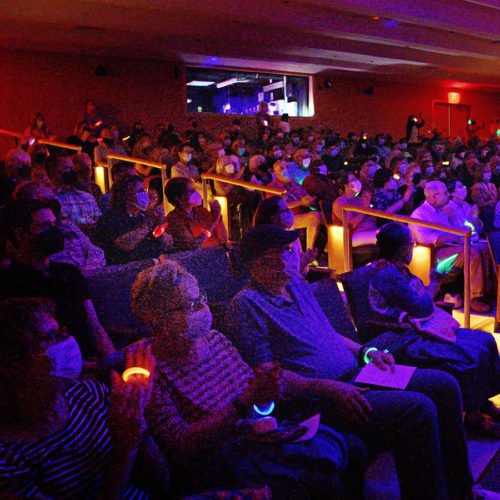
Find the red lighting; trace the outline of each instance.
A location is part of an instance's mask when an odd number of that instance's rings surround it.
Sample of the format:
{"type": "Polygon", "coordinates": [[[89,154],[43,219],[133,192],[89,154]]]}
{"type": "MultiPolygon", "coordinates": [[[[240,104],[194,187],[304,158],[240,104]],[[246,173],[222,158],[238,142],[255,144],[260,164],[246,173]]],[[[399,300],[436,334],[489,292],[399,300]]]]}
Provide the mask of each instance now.
{"type": "Polygon", "coordinates": [[[372,20],[377,20],[381,18],[378,16],[374,16],[373,15],[372,20]]]}

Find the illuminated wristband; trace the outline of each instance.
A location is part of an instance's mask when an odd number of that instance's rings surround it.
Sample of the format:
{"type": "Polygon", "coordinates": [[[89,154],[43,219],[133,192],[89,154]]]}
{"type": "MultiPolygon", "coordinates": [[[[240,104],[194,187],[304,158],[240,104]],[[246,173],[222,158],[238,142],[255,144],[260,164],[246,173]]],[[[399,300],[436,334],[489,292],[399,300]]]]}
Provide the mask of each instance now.
{"type": "Polygon", "coordinates": [[[371,360],[368,356],[369,353],[374,351],[378,351],[379,350],[375,347],[371,347],[365,350],[367,351],[364,352],[363,359],[364,363],[367,364],[371,362],[371,360]]]}
{"type": "Polygon", "coordinates": [[[151,372],[146,369],[141,367],[130,367],[123,372],[122,377],[122,378],[124,382],[128,382],[128,379],[133,375],[142,375],[146,377],[147,378],[149,378],[151,374],[149,373],[151,372]]]}
{"type": "Polygon", "coordinates": [[[273,411],[275,407],[275,404],[273,401],[263,408],[259,408],[255,403],[253,406],[253,410],[256,415],[260,417],[262,416],[266,416],[270,415],[273,411]]]}
{"type": "Polygon", "coordinates": [[[211,232],[206,229],[203,229],[202,232],[207,238],[210,238],[212,234],[211,233],[211,232]]]}

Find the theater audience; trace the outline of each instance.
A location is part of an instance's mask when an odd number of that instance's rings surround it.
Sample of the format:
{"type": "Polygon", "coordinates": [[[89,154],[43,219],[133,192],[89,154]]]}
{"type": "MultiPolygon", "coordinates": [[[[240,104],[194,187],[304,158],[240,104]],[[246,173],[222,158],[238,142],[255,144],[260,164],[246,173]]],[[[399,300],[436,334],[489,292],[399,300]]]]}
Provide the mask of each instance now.
{"type": "MultiPolygon", "coordinates": [[[[384,391],[359,387],[351,383],[358,371],[358,360],[363,358],[365,347],[337,334],[333,329],[307,285],[296,273],[298,257],[290,245],[297,237],[297,231],[288,231],[272,225],[251,228],[240,245],[241,255],[251,274],[250,284],[233,299],[227,318],[231,321],[230,338],[246,362],[254,369],[261,368],[265,369],[278,362],[283,371],[283,379],[289,393],[304,400],[301,409],[307,408],[307,401],[317,397],[314,403],[315,413],[320,406],[323,421],[361,437],[372,451],[393,448],[402,498],[458,498],[467,498],[471,495],[472,479],[468,464],[468,455],[463,426],[461,396],[458,384],[450,374],[436,370],[415,370],[406,391],[384,391]]],[[[368,354],[380,369],[390,369],[394,361],[390,354],[372,350],[368,354]]]]}
{"type": "MultiPolygon", "coordinates": [[[[479,242],[471,245],[470,255],[471,271],[471,310],[480,313],[488,312],[491,308],[487,302],[490,291],[491,261],[487,244],[479,242]]],[[[445,259],[457,253],[457,257],[453,264],[454,267],[462,269],[464,264],[464,258],[462,242],[458,237],[452,234],[420,226],[410,225],[410,229],[414,239],[418,243],[435,246],[435,259],[445,259]]],[[[453,225],[445,209],[449,202],[449,194],[445,184],[439,181],[430,181],[425,188],[426,201],[411,214],[413,218],[445,225],[453,225]]]]}
{"type": "MultiPolygon", "coordinates": [[[[449,372],[457,379],[461,387],[466,418],[465,422],[469,429],[485,437],[496,439],[500,438],[500,426],[482,416],[481,410],[494,410],[488,399],[500,393],[500,361],[496,344],[492,335],[483,331],[460,328],[450,315],[441,313],[443,325],[447,319],[450,329],[454,330],[456,337],[455,343],[447,343],[418,332],[410,323],[413,318],[427,318],[433,315],[437,307],[432,300],[433,293],[439,285],[441,276],[434,272],[431,276],[431,282],[427,290],[419,278],[410,273],[407,267],[411,261],[413,253],[413,241],[409,229],[401,224],[392,222],[383,226],[377,236],[378,260],[371,264],[375,272],[370,278],[368,296],[373,319],[390,322],[394,325],[405,323],[407,328],[398,328],[398,334],[395,343],[399,350],[396,360],[402,364],[416,365],[422,368],[432,367],[449,372]]],[[[494,415],[500,422],[500,412],[494,415]]]]}
{"type": "Polygon", "coordinates": [[[82,369],[82,356],[78,345],[73,337],[61,330],[50,304],[42,299],[10,299],[0,303],[0,326],[2,333],[0,340],[0,401],[3,410],[0,417],[0,486],[3,498],[99,498],[147,499],[147,494],[129,483],[129,479],[145,428],[143,411],[149,400],[153,378],[154,359],[148,348],[137,347],[135,353],[129,355],[127,366],[140,366],[152,372],[150,377],[134,375],[125,383],[115,371],[111,375],[111,391],[101,382],[90,380],[78,380],[82,369]]]}
{"type": "Polygon", "coordinates": [[[162,206],[151,209],[149,208],[149,197],[144,187],[143,181],[136,175],[126,174],[112,186],[111,197],[111,206],[98,221],[95,236],[95,241],[104,251],[109,265],[120,264],[136,260],[155,258],[172,248],[172,237],[167,233],[163,232],[158,237],[154,236],[154,229],[162,225],[165,221],[165,214],[162,206]]]}
{"type": "Polygon", "coordinates": [[[175,251],[184,251],[226,244],[227,240],[227,233],[221,218],[221,208],[218,201],[211,202],[210,211],[202,207],[202,198],[191,179],[184,177],[177,177],[169,180],[165,187],[165,195],[170,203],[174,206],[174,210],[168,214],[166,220],[167,226],[166,231],[173,239],[173,243],[175,251]]]}
{"type": "Polygon", "coordinates": [[[2,228],[7,239],[6,252],[11,262],[10,266],[1,276],[0,296],[4,298],[11,297],[45,297],[53,299],[57,305],[57,319],[62,326],[67,326],[77,340],[85,356],[96,353],[104,355],[114,352],[113,344],[98,319],[81,271],[76,267],[66,263],[51,262],[49,257],[64,250],[64,236],[56,224],[56,219],[50,203],[37,200],[11,200],[2,212],[2,228]]]}
{"type": "Polygon", "coordinates": [[[283,197],[288,207],[294,213],[294,228],[299,229],[306,228],[306,244],[307,248],[314,248],[315,243],[318,235],[321,218],[320,212],[310,209],[316,202],[316,198],[308,194],[304,187],[298,184],[293,178],[286,161],[281,160],[274,163],[273,172],[276,178],[268,184],[268,187],[287,190],[283,197]]]}
{"type": "Polygon", "coordinates": [[[110,128],[106,127],[100,131],[101,142],[94,150],[94,161],[96,165],[106,164],[108,154],[113,154],[118,155],[127,156],[127,152],[123,146],[119,144],[115,144],[115,138],[110,128]]]}
{"type": "Polygon", "coordinates": [[[194,277],[183,269],[178,263],[168,261],[140,272],[132,289],[132,309],[151,330],[154,337],[152,349],[156,359],[156,374],[151,400],[145,414],[153,435],[163,452],[172,459],[171,463],[176,479],[186,488],[248,487],[265,484],[271,487],[273,498],[320,498],[326,490],[336,495],[335,473],[343,469],[317,468],[317,452],[311,447],[307,460],[299,460],[294,451],[301,449],[302,444],[285,444],[287,453],[278,440],[273,445],[245,438],[244,428],[237,423],[252,414],[252,405],[273,402],[285,405],[280,369],[276,366],[252,371],[224,335],[211,329],[212,315],[194,277]],[[311,496],[305,496],[307,490],[311,496]]]}

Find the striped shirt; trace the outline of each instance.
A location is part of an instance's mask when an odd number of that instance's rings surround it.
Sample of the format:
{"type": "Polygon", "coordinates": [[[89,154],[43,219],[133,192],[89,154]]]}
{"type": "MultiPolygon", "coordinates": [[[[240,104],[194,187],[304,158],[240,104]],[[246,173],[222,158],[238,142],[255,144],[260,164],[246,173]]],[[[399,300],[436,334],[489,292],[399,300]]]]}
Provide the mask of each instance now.
{"type": "MultiPolygon", "coordinates": [[[[213,329],[207,336],[209,356],[199,363],[191,362],[178,367],[173,367],[160,360],[156,362],[154,387],[146,415],[153,434],[165,451],[177,458],[184,458],[180,444],[183,434],[191,425],[213,412],[227,407],[237,395],[246,390],[251,372],[250,368],[244,363],[239,354],[226,337],[213,329]]],[[[228,438],[232,434],[228,428],[228,438]]]]}
{"type": "MultiPolygon", "coordinates": [[[[71,386],[65,393],[69,408],[69,415],[67,424],[61,431],[32,443],[24,443],[6,442],[0,443],[0,491],[8,491],[16,495],[28,498],[41,494],[56,499],[84,500],[94,498],[99,488],[101,479],[107,468],[111,447],[111,441],[107,424],[107,413],[109,405],[107,386],[95,381],[79,381],[71,386]]],[[[146,499],[147,495],[133,487],[129,487],[125,499],[146,499]]]]}

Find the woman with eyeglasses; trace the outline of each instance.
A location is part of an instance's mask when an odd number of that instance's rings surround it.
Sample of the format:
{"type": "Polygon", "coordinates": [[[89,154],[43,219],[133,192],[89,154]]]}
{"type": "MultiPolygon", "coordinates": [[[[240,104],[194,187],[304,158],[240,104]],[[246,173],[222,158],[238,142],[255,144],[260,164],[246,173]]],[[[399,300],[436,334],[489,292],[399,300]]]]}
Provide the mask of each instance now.
{"type": "MultiPolygon", "coordinates": [[[[0,407],[0,497],[10,499],[28,498],[85,500],[90,499],[146,499],[149,495],[129,484],[130,473],[146,427],[143,412],[151,393],[154,368],[154,360],[149,349],[140,345],[127,355],[127,368],[138,367],[148,372],[149,376],[136,374],[124,379],[116,372],[111,372],[111,391],[103,383],[92,380],[79,380],[82,367],[81,352],[74,338],[60,329],[53,315],[53,305],[45,299],[24,299],[8,299],[0,304],[0,407]]],[[[169,490],[165,486],[163,495],[169,490]]]]}
{"type": "MultiPolygon", "coordinates": [[[[195,278],[175,262],[167,261],[140,272],[132,289],[132,310],[150,329],[154,338],[152,349],[156,359],[155,380],[152,397],[146,415],[154,437],[160,448],[170,459],[170,465],[181,489],[241,488],[268,485],[277,498],[322,498],[316,489],[316,496],[303,495],[308,488],[326,488],[330,493],[338,487],[336,474],[315,469],[314,452],[308,457],[307,465],[302,461],[298,470],[290,473],[294,458],[287,459],[283,449],[277,444],[243,441],[237,441],[242,432],[241,420],[251,415],[253,406],[273,401],[283,406],[281,371],[277,366],[265,371],[253,371],[244,362],[237,351],[224,335],[212,329],[212,314],[195,278]]],[[[293,445],[289,443],[288,455],[293,457],[293,445]]]]}

